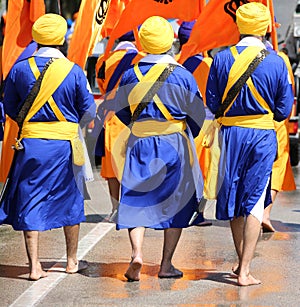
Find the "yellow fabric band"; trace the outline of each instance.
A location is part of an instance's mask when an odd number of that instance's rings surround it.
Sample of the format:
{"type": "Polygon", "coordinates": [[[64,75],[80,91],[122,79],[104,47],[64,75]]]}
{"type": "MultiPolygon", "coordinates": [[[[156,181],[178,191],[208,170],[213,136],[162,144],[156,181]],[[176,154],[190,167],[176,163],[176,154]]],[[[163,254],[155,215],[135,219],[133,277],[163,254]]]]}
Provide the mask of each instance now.
{"type": "Polygon", "coordinates": [[[132,134],[138,137],[145,137],[159,135],[166,135],[170,134],[184,131],[186,129],[186,125],[185,121],[176,120],[170,121],[166,121],[146,120],[148,121],[144,121],[134,122],[134,123],[131,130],[132,134]]]}
{"type": "Polygon", "coordinates": [[[38,79],[38,78],[40,74],[40,72],[35,61],[35,58],[34,57],[30,57],[28,60],[30,67],[36,79],[38,79]]]}
{"type": "MultiPolygon", "coordinates": [[[[132,134],[138,137],[144,137],[158,135],[165,135],[180,132],[187,141],[189,152],[190,160],[190,164],[193,165],[193,154],[190,141],[187,135],[184,131],[186,128],[186,121],[175,120],[156,93],[153,98],[154,102],[167,120],[164,122],[160,121],[150,120],[139,122],[134,122],[132,129],[132,134]]],[[[154,65],[148,72],[145,76],[143,76],[137,64],[134,66],[134,70],[139,81],[151,79],[152,80],[156,80],[161,73],[162,72],[161,67],[154,69],[158,64],[154,65]]],[[[150,85],[149,90],[153,83],[146,86],[150,85]]]]}
{"type": "MultiPolygon", "coordinates": [[[[52,96],[48,99],[48,102],[52,110],[59,121],[66,121],[65,117],[64,116],[56,104],[52,96]]],[[[28,59],[28,60],[30,67],[36,79],[38,79],[40,72],[35,61],[35,59],[36,58],[32,57],[28,59]]]]}
{"type": "MultiPolygon", "coordinates": [[[[255,87],[251,78],[250,76],[246,82],[251,92],[254,97],[259,103],[268,113],[272,113],[272,112],[268,104],[267,103],[259,93],[255,87]]],[[[235,59],[239,56],[237,55],[239,55],[237,50],[236,47],[233,47],[230,49],[235,59]]]]}
{"type": "Polygon", "coordinates": [[[190,160],[190,165],[193,165],[194,157],[193,159],[193,154],[190,141],[187,135],[184,131],[186,128],[186,122],[178,120],[164,121],[148,120],[144,121],[134,122],[131,131],[132,134],[140,138],[145,137],[160,135],[167,135],[175,133],[179,133],[186,139],[188,147],[190,160]]]}
{"type": "MultiPolygon", "coordinates": [[[[60,59],[56,59],[50,66],[46,72],[42,82],[40,90],[31,107],[24,121],[20,137],[16,144],[17,148],[21,138],[35,138],[61,140],[69,140],[71,144],[72,148],[73,163],[76,165],[81,166],[85,163],[84,152],[84,148],[78,134],[79,123],[68,122],[63,114],[53,99],[52,95],[59,86],[64,80],[74,65],[75,64],[64,58],[60,59]],[[59,121],[57,122],[29,122],[29,120],[48,102],[54,114],[59,121]]],[[[31,69],[36,79],[37,79],[40,73],[33,56],[28,60],[31,69]]]]}
{"type": "MultiPolygon", "coordinates": [[[[173,117],[164,105],[156,93],[153,98],[154,101],[159,109],[167,120],[168,120],[170,121],[175,119],[173,117]]],[[[139,81],[143,78],[143,76],[137,64],[136,66],[135,64],[134,69],[134,70],[139,81]]]]}
{"type": "Polygon", "coordinates": [[[79,137],[78,132],[79,124],[71,122],[63,121],[57,122],[24,122],[24,125],[23,125],[20,139],[25,138],[52,139],[50,140],[66,140],[71,142],[73,162],[75,165],[82,166],[85,162],[83,145],[79,137]]]}
{"type": "MultiPolygon", "coordinates": [[[[236,54],[235,59],[235,61],[232,66],[230,70],[226,87],[223,94],[222,101],[224,101],[226,97],[228,92],[238,80],[245,72],[249,65],[253,60],[256,56],[262,49],[261,47],[252,46],[245,49],[244,49],[242,53],[238,54],[236,54]]],[[[236,96],[228,107],[227,110],[229,109],[235,100],[236,96]]],[[[236,50],[235,47],[232,47],[231,50],[232,53],[236,50]]],[[[224,114],[226,113],[225,111],[224,114]]]]}
{"type": "Polygon", "coordinates": [[[58,122],[24,122],[21,134],[21,138],[40,138],[44,139],[65,140],[70,140],[76,138],[78,135],[78,130],[79,124],[71,122],[58,122]]]}
{"type": "Polygon", "coordinates": [[[63,81],[71,70],[74,64],[68,60],[64,58],[60,58],[55,60],[48,68],[42,81],[40,90],[32,106],[25,119],[25,121],[29,121],[40,109],[49,99],[55,91],[63,81]]]}
{"type": "MultiPolygon", "coordinates": [[[[138,104],[142,101],[143,97],[147,94],[150,89],[157,80],[159,76],[167,66],[169,64],[157,64],[153,66],[152,66],[146,75],[142,76],[140,80],[138,80],[142,82],[137,83],[133,89],[131,91],[128,96],[128,100],[130,105],[131,113],[133,114],[138,104]]],[[[138,68],[138,64],[137,63],[134,67],[134,71],[136,72],[138,68]]]]}
{"type": "Polygon", "coordinates": [[[220,117],[218,120],[219,123],[225,126],[236,126],[248,128],[265,129],[274,129],[273,114],[261,114],[257,115],[238,116],[232,117],[220,117]]]}

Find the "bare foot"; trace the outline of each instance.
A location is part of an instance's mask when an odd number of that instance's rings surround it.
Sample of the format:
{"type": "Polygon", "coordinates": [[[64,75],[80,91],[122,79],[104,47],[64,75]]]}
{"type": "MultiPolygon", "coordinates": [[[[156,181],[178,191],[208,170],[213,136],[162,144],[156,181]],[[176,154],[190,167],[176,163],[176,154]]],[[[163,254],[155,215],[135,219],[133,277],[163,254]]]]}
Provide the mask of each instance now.
{"type": "Polygon", "coordinates": [[[237,282],[239,286],[248,286],[261,284],[261,281],[257,279],[256,279],[250,274],[247,275],[242,277],[243,276],[238,276],[238,280],[237,282]]]}
{"type": "Polygon", "coordinates": [[[203,227],[208,226],[212,226],[212,222],[205,220],[204,221],[194,225],[195,226],[203,227]]]}
{"type": "Polygon", "coordinates": [[[238,276],[240,272],[240,268],[239,265],[236,265],[232,267],[232,273],[237,277],[238,276]]]}
{"type": "Polygon", "coordinates": [[[183,272],[177,269],[172,265],[170,269],[171,270],[165,271],[164,271],[161,269],[158,274],[158,277],[161,278],[179,278],[183,277],[183,272]]]}
{"type": "Polygon", "coordinates": [[[116,223],[117,217],[117,211],[116,209],[112,211],[103,221],[109,223],[116,223]]]}
{"type": "Polygon", "coordinates": [[[29,278],[27,278],[31,281],[36,281],[40,279],[48,276],[46,271],[43,270],[41,265],[40,263],[36,266],[38,267],[34,270],[31,269],[31,271],[29,275],[29,278]]]}
{"type": "Polygon", "coordinates": [[[85,269],[87,269],[88,265],[88,263],[89,262],[85,261],[80,260],[82,261],[77,261],[77,263],[71,264],[73,265],[69,264],[68,264],[66,268],[66,273],[71,274],[73,274],[81,271],[85,269]]]}
{"type": "Polygon", "coordinates": [[[127,270],[125,274],[125,276],[130,282],[135,281],[139,281],[140,279],[140,273],[143,263],[142,259],[139,257],[135,257],[131,262],[128,269],[127,270]]]}
{"type": "Polygon", "coordinates": [[[273,232],[277,231],[275,229],[271,223],[271,221],[269,220],[265,220],[267,221],[263,221],[262,224],[262,229],[264,233],[269,232],[273,232]]]}

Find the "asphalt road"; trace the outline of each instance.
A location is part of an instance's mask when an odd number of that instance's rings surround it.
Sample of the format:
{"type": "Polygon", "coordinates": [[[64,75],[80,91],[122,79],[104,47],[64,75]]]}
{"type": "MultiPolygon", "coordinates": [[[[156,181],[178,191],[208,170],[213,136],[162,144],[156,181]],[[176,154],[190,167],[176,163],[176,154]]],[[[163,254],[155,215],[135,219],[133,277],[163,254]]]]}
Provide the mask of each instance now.
{"type": "Polygon", "coordinates": [[[213,226],[207,227],[191,227],[184,230],[174,258],[174,265],[184,272],[183,279],[158,279],[157,275],[159,268],[162,244],[162,232],[151,230],[146,231],[144,246],[144,263],[140,282],[128,283],[124,275],[130,259],[130,246],[126,230],[116,231],[114,225],[102,221],[110,211],[107,183],[98,176],[99,171],[95,169],[95,181],[87,184],[93,200],[86,201],[86,211],[87,221],[81,224],[81,230],[78,257],[89,262],[89,267],[80,273],[72,275],[64,273],[66,261],[63,231],[59,229],[41,233],[40,252],[42,264],[49,272],[49,276],[36,282],[28,281],[28,268],[22,233],[13,231],[10,226],[0,226],[0,306],[149,306],[205,306],[209,307],[232,306],[253,306],[296,307],[300,306],[300,266],[300,209],[299,202],[300,170],[299,166],[293,168],[297,184],[297,190],[292,192],[283,192],[279,194],[272,212],[272,221],[278,232],[271,234],[261,234],[252,267],[252,274],[263,281],[263,285],[247,287],[238,287],[235,280],[230,274],[231,268],[236,260],[228,222],[214,220],[214,202],[209,202],[205,212],[206,218],[212,220],[213,226]]]}
{"type": "MultiPolygon", "coordinates": [[[[261,234],[252,266],[253,275],[263,281],[262,285],[247,287],[237,287],[236,280],[229,274],[236,259],[228,223],[214,220],[214,202],[209,202],[205,212],[206,218],[212,221],[213,225],[209,227],[192,227],[184,230],[174,258],[174,264],[185,273],[183,279],[169,279],[161,280],[157,277],[163,240],[161,232],[150,230],[146,232],[144,247],[144,264],[140,282],[129,283],[124,276],[130,257],[130,246],[126,230],[116,231],[114,225],[103,221],[110,211],[110,204],[107,183],[99,177],[99,170],[95,169],[95,181],[87,184],[92,197],[85,205],[87,221],[81,224],[81,228],[78,257],[89,262],[89,267],[80,273],[72,275],[64,273],[66,261],[64,238],[62,229],[48,231],[41,234],[40,253],[42,264],[49,272],[49,276],[36,282],[28,281],[28,266],[22,233],[13,231],[10,226],[0,226],[0,306],[65,306],[197,306],[214,307],[237,306],[242,307],[251,306],[296,307],[300,306],[300,266],[300,207],[299,203],[300,167],[296,166],[293,170],[297,184],[297,190],[292,192],[283,192],[279,194],[272,211],[272,219],[277,232],[270,234],[261,234]]],[[[275,15],[282,26],[278,31],[279,35],[284,36],[297,0],[274,0],[275,15]]]]}

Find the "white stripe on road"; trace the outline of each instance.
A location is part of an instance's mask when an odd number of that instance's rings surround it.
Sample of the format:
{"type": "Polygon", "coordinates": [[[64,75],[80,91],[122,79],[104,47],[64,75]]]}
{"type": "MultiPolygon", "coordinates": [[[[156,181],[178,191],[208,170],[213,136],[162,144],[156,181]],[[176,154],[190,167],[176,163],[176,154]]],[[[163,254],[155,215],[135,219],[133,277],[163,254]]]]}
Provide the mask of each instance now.
{"type": "MultiPolygon", "coordinates": [[[[54,265],[49,271],[47,278],[43,278],[36,282],[18,297],[10,306],[19,307],[30,306],[34,306],[40,302],[58,283],[69,275],[64,272],[58,272],[55,268],[55,272],[51,272],[51,269],[57,267],[54,265]]],[[[80,260],[102,239],[111,229],[115,227],[115,224],[105,223],[100,223],[95,227],[85,236],[79,241],[78,250],[78,260],[80,260]]],[[[57,262],[65,261],[67,255],[65,255],[57,262]]]]}

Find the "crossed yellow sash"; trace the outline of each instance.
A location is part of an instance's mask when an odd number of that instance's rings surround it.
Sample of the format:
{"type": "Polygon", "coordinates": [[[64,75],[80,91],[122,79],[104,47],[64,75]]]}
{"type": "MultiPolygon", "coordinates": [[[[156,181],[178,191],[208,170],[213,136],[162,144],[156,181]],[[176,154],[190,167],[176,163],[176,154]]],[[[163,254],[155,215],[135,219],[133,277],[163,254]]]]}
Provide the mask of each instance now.
{"type": "MultiPolygon", "coordinates": [[[[218,136],[220,124],[231,126],[249,127],[263,129],[274,129],[273,119],[273,115],[268,105],[258,92],[255,87],[250,77],[247,79],[247,85],[255,98],[265,110],[267,110],[268,114],[228,117],[224,116],[212,121],[206,121],[199,134],[202,135],[202,146],[210,148],[209,153],[209,161],[206,175],[204,178],[204,194],[207,199],[216,199],[218,192],[218,184],[219,163],[221,155],[221,145],[218,136]]],[[[240,54],[238,54],[236,47],[232,47],[231,51],[235,59],[236,59],[229,73],[228,80],[222,99],[224,101],[230,88],[234,85],[247,68],[254,58],[262,48],[258,47],[248,47],[240,54]]],[[[235,101],[236,96],[223,114],[225,115],[235,101]]]]}
{"type": "MultiPolygon", "coordinates": [[[[219,118],[218,121],[221,124],[227,126],[236,126],[253,128],[264,129],[274,129],[273,114],[268,104],[258,92],[253,83],[251,77],[249,77],[246,83],[254,97],[258,102],[268,113],[268,114],[249,115],[228,117],[225,116],[227,112],[235,101],[236,97],[234,98],[232,102],[224,112],[224,116],[219,118]]],[[[235,59],[235,61],[232,66],[229,73],[228,80],[223,96],[222,100],[223,102],[229,90],[246,70],[247,68],[254,58],[262,48],[254,46],[248,47],[241,53],[239,54],[235,46],[230,48],[231,52],[235,59]]]]}
{"type": "MultiPolygon", "coordinates": [[[[150,136],[161,135],[165,135],[180,132],[186,139],[188,144],[190,156],[190,163],[193,164],[193,155],[188,137],[184,131],[186,128],[186,122],[182,120],[175,120],[173,117],[161,101],[157,94],[154,94],[153,100],[166,119],[166,121],[148,120],[134,122],[131,130],[126,127],[116,141],[113,149],[113,153],[117,176],[120,180],[123,172],[125,155],[125,149],[129,135],[131,133],[136,136],[141,138],[150,136]]],[[[168,64],[156,64],[150,68],[147,74],[143,75],[140,70],[137,63],[134,67],[134,71],[139,81],[131,91],[128,97],[131,113],[133,114],[136,108],[143,98],[145,96],[161,74],[168,64]]]]}
{"type": "MultiPolygon", "coordinates": [[[[185,121],[175,120],[162,102],[156,93],[153,98],[155,103],[166,119],[167,121],[162,122],[154,121],[136,122],[133,124],[132,131],[133,134],[139,137],[143,137],[143,130],[145,129],[145,136],[163,134],[168,134],[178,132],[186,129],[185,121]],[[147,122],[149,125],[149,129],[147,129],[147,122]],[[143,129],[138,126],[142,126],[145,128],[143,129]],[[169,132],[163,133],[168,130],[169,132]],[[153,126],[153,122],[155,122],[153,126]]],[[[167,64],[157,64],[153,66],[145,76],[143,76],[137,64],[134,66],[134,70],[139,81],[140,81],[133,89],[130,93],[128,99],[131,109],[132,114],[137,106],[136,102],[140,102],[146,94],[150,89],[158,77],[167,66],[167,64]]]]}
{"type": "MultiPolygon", "coordinates": [[[[193,155],[190,146],[190,142],[184,130],[186,129],[186,122],[182,120],[175,120],[156,93],[153,98],[154,101],[157,106],[166,119],[168,121],[163,121],[149,120],[145,121],[135,122],[132,127],[132,134],[138,137],[144,137],[158,135],[165,135],[175,133],[181,133],[185,138],[189,146],[190,160],[192,166],[193,162],[193,155]]],[[[137,64],[134,66],[134,70],[139,81],[144,81],[138,83],[132,91],[129,96],[129,102],[131,106],[136,105],[134,102],[133,97],[139,99],[140,102],[146,93],[139,90],[144,87],[143,84],[145,84],[145,87],[150,89],[152,85],[152,78],[157,79],[158,77],[167,65],[168,64],[157,64],[153,66],[145,76],[143,76],[137,64]]]]}
{"type": "MultiPolygon", "coordinates": [[[[45,74],[41,84],[40,90],[31,107],[24,121],[20,136],[20,140],[23,138],[39,138],[61,140],[69,140],[72,146],[73,162],[77,165],[84,165],[84,153],[82,144],[79,138],[78,131],[79,125],[78,123],[68,122],[53,99],[52,95],[70,72],[74,64],[63,57],[55,60],[48,68],[45,74]],[[30,119],[48,102],[58,121],[46,122],[30,122],[30,119]]],[[[35,61],[34,56],[28,59],[30,67],[36,79],[37,79],[40,73],[35,61]]]]}

